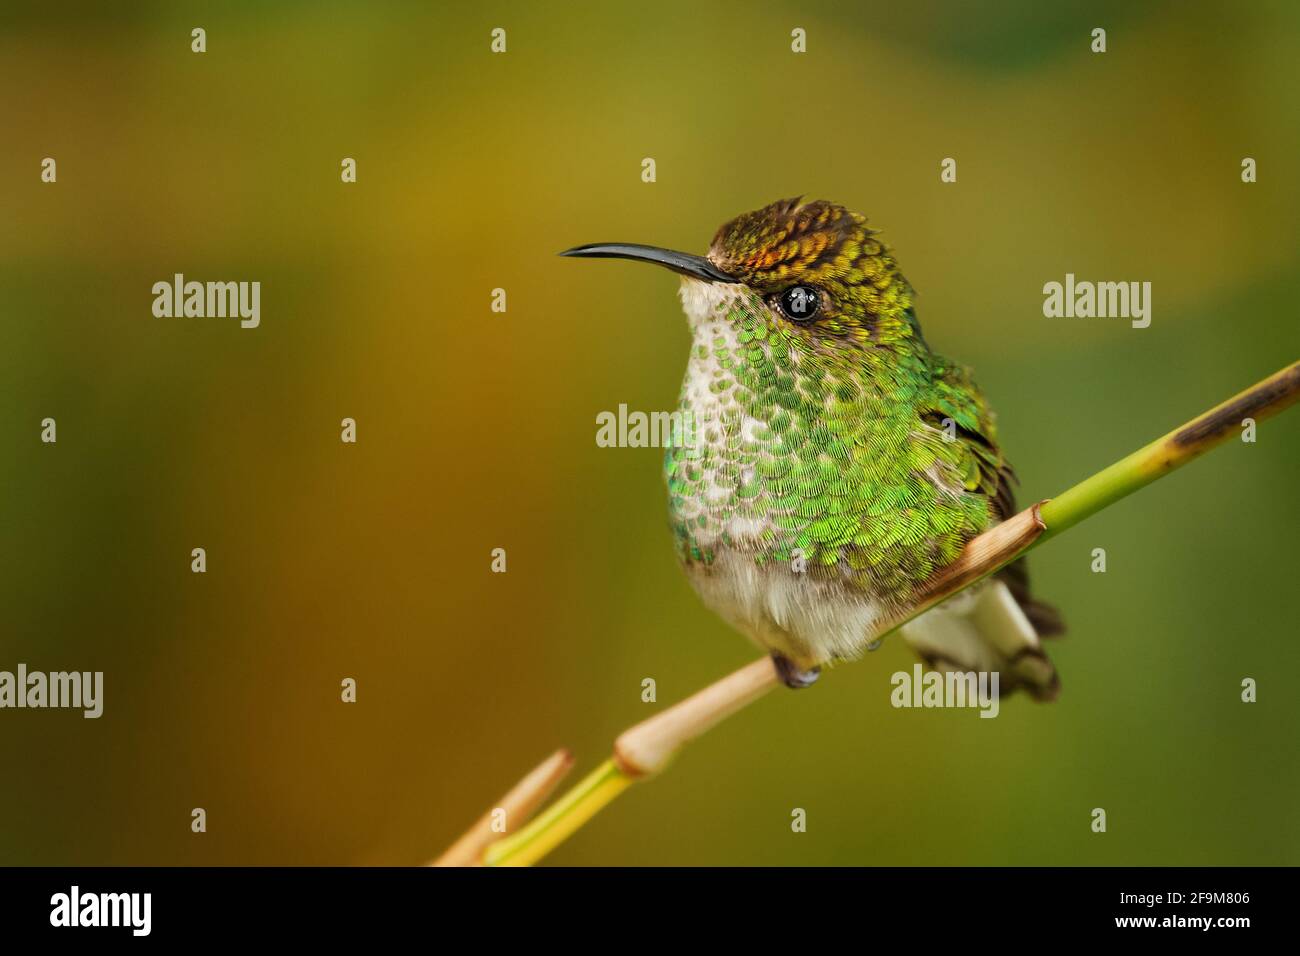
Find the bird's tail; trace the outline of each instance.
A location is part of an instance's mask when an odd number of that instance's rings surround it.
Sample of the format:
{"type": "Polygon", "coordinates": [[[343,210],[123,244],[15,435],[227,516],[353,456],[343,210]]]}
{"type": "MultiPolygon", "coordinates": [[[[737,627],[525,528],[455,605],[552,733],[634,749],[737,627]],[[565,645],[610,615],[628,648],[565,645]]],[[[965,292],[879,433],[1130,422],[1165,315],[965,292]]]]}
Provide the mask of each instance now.
{"type": "Polygon", "coordinates": [[[1061,634],[1065,629],[1055,608],[1031,598],[1023,558],[974,589],[958,594],[905,625],[900,632],[912,647],[932,667],[945,672],[999,672],[999,690],[1005,694],[1021,687],[1038,700],[1053,700],[1061,688],[1056,670],[1041,646],[1040,638],[1061,634]]]}

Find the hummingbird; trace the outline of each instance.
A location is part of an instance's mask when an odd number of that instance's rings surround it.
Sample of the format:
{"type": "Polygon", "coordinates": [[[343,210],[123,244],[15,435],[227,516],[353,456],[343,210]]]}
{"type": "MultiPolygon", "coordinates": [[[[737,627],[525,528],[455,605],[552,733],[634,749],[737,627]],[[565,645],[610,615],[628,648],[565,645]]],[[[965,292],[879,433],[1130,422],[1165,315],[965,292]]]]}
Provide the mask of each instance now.
{"type": "MultiPolygon", "coordinates": [[[[704,257],[642,244],[596,243],[565,250],[562,256],[635,260],[663,266],[681,276],[680,297],[693,338],[677,408],[693,425],[693,443],[670,443],[664,462],[671,525],[679,560],[703,603],[770,654],[784,684],[798,689],[814,682],[822,668],[876,649],[875,628],[913,605],[928,582],[958,557],[967,541],[1015,513],[1013,472],[999,445],[992,411],[967,368],[932,352],[917,321],[913,289],[865,217],[834,203],[795,198],[740,215],[720,227],[704,257]]],[[[1039,639],[1064,631],[1057,611],[1031,597],[1023,558],[981,583],[931,609],[899,629],[903,638],[933,670],[997,673],[1002,694],[1021,687],[1040,701],[1056,697],[1060,680],[1039,639]]]]}

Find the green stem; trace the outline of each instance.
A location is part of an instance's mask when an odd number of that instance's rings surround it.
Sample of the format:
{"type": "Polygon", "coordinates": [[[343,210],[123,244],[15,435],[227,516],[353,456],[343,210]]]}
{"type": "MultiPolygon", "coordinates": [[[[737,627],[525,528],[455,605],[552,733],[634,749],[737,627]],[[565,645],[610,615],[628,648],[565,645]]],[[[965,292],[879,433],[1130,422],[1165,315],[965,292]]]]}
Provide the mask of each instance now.
{"type": "Polygon", "coordinates": [[[1281,411],[1300,398],[1300,365],[1298,361],[1074,486],[1042,506],[1040,513],[1047,528],[1036,544],[1058,534],[1215,447],[1235,435],[1239,436],[1245,419],[1260,421],[1281,411]]]}
{"type": "Polygon", "coordinates": [[[508,866],[531,866],[585,823],[634,781],[621,772],[612,760],[607,760],[518,833],[490,846],[484,858],[485,865],[508,866]]]}

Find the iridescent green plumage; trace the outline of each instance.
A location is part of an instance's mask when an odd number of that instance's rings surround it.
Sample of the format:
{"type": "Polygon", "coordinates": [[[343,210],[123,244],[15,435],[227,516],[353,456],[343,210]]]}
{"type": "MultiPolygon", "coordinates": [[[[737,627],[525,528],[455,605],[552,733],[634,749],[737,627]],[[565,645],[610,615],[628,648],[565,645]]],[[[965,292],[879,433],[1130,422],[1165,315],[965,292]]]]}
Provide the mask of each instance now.
{"type": "MultiPolygon", "coordinates": [[[[741,283],[725,288],[692,317],[696,333],[680,406],[696,419],[697,447],[669,449],[665,464],[674,529],[682,562],[706,577],[720,552],[739,553],[758,566],[786,567],[803,560],[806,576],[853,587],[887,612],[904,606],[934,573],[957,557],[965,542],[1011,512],[1011,473],[998,445],[992,414],[967,370],[933,353],[920,333],[910,288],[890,254],[861,217],[832,204],[784,201],[738,218],[718,231],[708,259],[741,283]],[[821,309],[811,322],[791,322],[773,299],[796,284],[821,290],[821,309]]],[[[1033,616],[1045,619],[1042,607],[1028,604],[1033,616]]],[[[686,299],[699,280],[687,279],[686,299]]],[[[821,663],[805,654],[803,664],[821,663]]]]}
{"type": "Polygon", "coordinates": [[[720,529],[724,546],[731,546],[724,528],[733,516],[771,519],[756,560],[790,561],[798,548],[811,566],[849,566],[855,582],[885,598],[905,600],[918,584],[955,558],[965,541],[988,526],[1006,475],[989,411],[966,371],[929,352],[911,307],[912,293],[888,253],[859,218],[827,204],[779,204],[723,227],[710,257],[747,284],[725,314],[740,348],[731,349],[725,336],[694,347],[693,360],[708,365],[719,413],[702,416],[683,389],[683,408],[696,414],[703,441],[699,460],[682,448],[670,449],[666,464],[676,530],[685,561],[710,561],[711,530],[720,529]],[[797,326],[764,304],[764,296],[793,284],[817,286],[830,294],[816,322],[797,326]],[[703,515],[688,502],[734,486],[734,493],[703,515]],[[954,495],[936,493],[936,478],[964,491],[954,495]],[[746,420],[762,423],[743,436],[746,420]]]}
{"type": "MultiPolygon", "coordinates": [[[[681,499],[706,496],[710,489],[736,487],[723,506],[710,510],[707,521],[724,526],[732,516],[773,518],[760,559],[790,560],[796,547],[816,566],[847,562],[864,587],[902,596],[956,556],[965,540],[989,525],[991,506],[1005,473],[987,410],[959,368],[925,361],[920,351],[899,342],[890,361],[875,368],[829,351],[759,311],[760,304],[743,297],[726,317],[737,329],[741,348],[733,352],[722,340],[695,347],[694,360],[717,365],[709,388],[718,400],[720,414],[705,417],[686,399],[683,406],[696,414],[702,448],[694,459],[689,449],[669,449],[667,472],[676,515],[693,513],[681,499]],[[936,495],[935,476],[976,494],[936,495]],[[763,423],[742,434],[747,418],[763,423]]],[[[679,540],[691,559],[709,560],[691,521],[677,522],[679,540]]]]}
{"type": "MultiPolygon", "coordinates": [[[[694,427],[694,443],[668,449],[665,465],[673,527],[681,561],[706,604],[773,654],[792,686],[822,663],[857,656],[934,575],[958,556],[966,542],[1012,512],[1011,473],[998,444],[992,414],[967,370],[933,353],[920,333],[910,286],[863,217],[831,203],[785,200],[739,217],[720,228],[706,257],[635,244],[607,243],[576,247],[565,255],[650,261],[684,275],[681,296],[694,336],[679,407],[694,427]]],[[[1061,630],[1052,610],[1029,599],[1023,561],[973,592],[943,603],[902,628],[903,637],[935,667],[1001,673],[1003,691],[1022,685],[1043,699],[1056,692],[1056,673],[1038,645],[1039,636],[1061,630]]]]}

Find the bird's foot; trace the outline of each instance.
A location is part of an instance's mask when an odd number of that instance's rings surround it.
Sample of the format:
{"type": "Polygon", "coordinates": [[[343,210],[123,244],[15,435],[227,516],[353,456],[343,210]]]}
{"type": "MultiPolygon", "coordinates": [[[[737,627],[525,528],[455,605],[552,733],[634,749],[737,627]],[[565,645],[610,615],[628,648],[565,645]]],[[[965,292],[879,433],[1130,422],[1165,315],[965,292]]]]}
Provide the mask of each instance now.
{"type": "Polygon", "coordinates": [[[799,670],[790,660],[779,654],[773,654],[772,658],[779,677],[786,686],[791,689],[801,689],[811,686],[818,679],[820,672],[820,666],[807,670],[799,670]]]}

